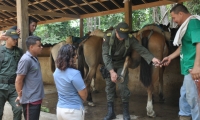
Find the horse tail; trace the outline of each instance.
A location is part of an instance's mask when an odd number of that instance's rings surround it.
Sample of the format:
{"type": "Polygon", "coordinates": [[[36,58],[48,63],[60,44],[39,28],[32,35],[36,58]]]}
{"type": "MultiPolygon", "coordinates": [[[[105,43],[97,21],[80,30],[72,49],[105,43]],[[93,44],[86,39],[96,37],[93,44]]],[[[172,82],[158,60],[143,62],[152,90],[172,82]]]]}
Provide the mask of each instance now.
{"type": "Polygon", "coordinates": [[[52,54],[50,54],[50,61],[51,71],[54,72],[55,70],[55,62],[53,58],[52,54]]]}
{"type": "MultiPolygon", "coordinates": [[[[152,80],[151,73],[152,75],[151,65],[150,65],[144,60],[145,59],[141,57],[140,72],[140,79],[144,86],[147,87],[151,84],[152,80]]],[[[144,47],[148,49],[148,38],[147,37],[143,37],[142,40],[142,44],[144,47]]]]}
{"type": "Polygon", "coordinates": [[[82,45],[78,47],[78,69],[81,73],[81,74],[84,79],[84,69],[85,59],[83,49],[83,45],[82,45]]]}

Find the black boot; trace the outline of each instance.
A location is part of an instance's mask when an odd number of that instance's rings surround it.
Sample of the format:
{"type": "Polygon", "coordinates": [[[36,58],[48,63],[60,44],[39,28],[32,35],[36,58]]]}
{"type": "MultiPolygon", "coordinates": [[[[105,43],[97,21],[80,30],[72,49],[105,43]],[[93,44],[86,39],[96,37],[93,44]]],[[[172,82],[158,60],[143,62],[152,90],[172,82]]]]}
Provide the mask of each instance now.
{"type": "Polygon", "coordinates": [[[123,102],[123,120],[130,120],[129,107],[129,103],[127,102],[123,102]]]}
{"type": "Polygon", "coordinates": [[[115,113],[114,112],[114,103],[113,102],[109,102],[107,103],[108,105],[107,104],[108,112],[106,116],[105,116],[103,120],[109,120],[117,118],[116,117],[115,113]]]}

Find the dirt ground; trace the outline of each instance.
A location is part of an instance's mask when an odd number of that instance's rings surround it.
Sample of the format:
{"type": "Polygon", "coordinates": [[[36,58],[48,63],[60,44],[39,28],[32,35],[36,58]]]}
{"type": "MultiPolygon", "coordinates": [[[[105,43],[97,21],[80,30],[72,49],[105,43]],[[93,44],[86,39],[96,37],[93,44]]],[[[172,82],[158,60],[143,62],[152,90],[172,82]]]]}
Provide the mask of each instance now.
{"type": "MultiPolygon", "coordinates": [[[[159,100],[158,95],[155,95],[154,100],[154,111],[156,112],[156,116],[155,118],[151,118],[146,115],[146,106],[147,96],[143,95],[140,95],[132,94],[130,98],[130,103],[129,107],[131,116],[131,120],[178,120],[178,97],[174,98],[166,98],[166,101],[163,103],[158,102],[159,100]]],[[[85,120],[102,120],[105,115],[106,115],[107,111],[106,95],[104,91],[105,90],[103,90],[98,93],[93,93],[93,100],[96,105],[95,107],[89,107],[86,102],[85,104],[86,113],[85,116],[85,120]]],[[[53,90],[50,86],[49,88],[45,90],[50,92],[49,93],[45,95],[45,97],[43,101],[42,106],[49,108],[50,112],[51,113],[56,114],[56,113],[57,94],[54,87],[53,86],[53,90]]],[[[114,120],[123,120],[122,115],[122,106],[120,97],[117,97],[115,101],[115,112],[117,116],[117,119],[114,120]]]]}

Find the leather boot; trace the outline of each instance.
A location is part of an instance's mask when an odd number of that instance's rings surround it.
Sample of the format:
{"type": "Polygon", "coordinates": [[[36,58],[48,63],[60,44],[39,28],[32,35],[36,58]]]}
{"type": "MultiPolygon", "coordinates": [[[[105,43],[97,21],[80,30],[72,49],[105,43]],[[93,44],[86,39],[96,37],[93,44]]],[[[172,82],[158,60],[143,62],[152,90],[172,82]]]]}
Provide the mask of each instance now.
{"type": "Polygon", "coordinates": [[[107,114],[104,118],[103,120],[111,120],[116,118],[116,116],[114,112],[114,103],[112,102],[108,102],[107,105],[108,110],[107,114]]]}
{"type": "Polygon", "coordinates": [[[181,116],[180,115],[179,120],[192,120],[191,116],[181,116]]]}
{"type": "Polygon", "coordinates": [[[123,102],[123,120],[130,120],[129,107],[129,103],[127,102],[123,102]]]}

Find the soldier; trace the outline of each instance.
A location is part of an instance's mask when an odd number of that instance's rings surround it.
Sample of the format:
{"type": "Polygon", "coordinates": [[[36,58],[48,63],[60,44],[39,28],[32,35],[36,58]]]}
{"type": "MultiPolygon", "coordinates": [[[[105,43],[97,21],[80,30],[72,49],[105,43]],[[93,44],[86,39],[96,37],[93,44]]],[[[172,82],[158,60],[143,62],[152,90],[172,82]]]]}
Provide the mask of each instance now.
{"type": "Polygon", "coordinates": [[[2,120],[3,113],[5,102],[7,101],[11,104],[13,112],[13,120],[21,120],[22,110],[21,106],[19,107],[16,106],[15,100],[17,97],[17,93],[15,87],[15,82],[17,66],[18,62],[20,59],[23,53],[23,51],[19,48],[15,45],[17,45],[17,41],[19,37],[19,34],[15,31],[17,30],[9,29],[5,34],[6,45],[4,46],[0,46],[0,120],[2,120]]]}
{"type": "MultiPolygon", "coordinates": [[[[120,22],[116,27],[112,32],[113,33],[109,33],[104,37],[105,41],[103,42],[102,51],[102,55],[105,66],[109,72],[110,73],[110,77],[106,78],[106,88],[107,96],[108,112],[106,116],[105,115],[104,120],[110,120],[116,118],[114,111],[114,100],[116,84],[114,83],[117,83],[117,78],[119,74],[122,71],[126,56],[128,56],[130,52],[131,51],[129,50],[134,49],[150,64],[152,62],[159,67],[160,61],[152,55],[147,49],[140,45],[136,38],[135,37],[128,34],[129,32],[129,27],[127,23],[123,22],[120,22]],[[130,49],[125,48],[125,44],[126,46],[128,42],[128,45],[131,49],[130,49]]],[[[121,97],[123,104],[123,119],[126,120],[130,120],[129,107],[129,100],[130,92],[127,86],[128,82],[128,73],[127,73],[124,78],[124,82],[120,83],[118,83],[119,88],[121,97]]]]}

